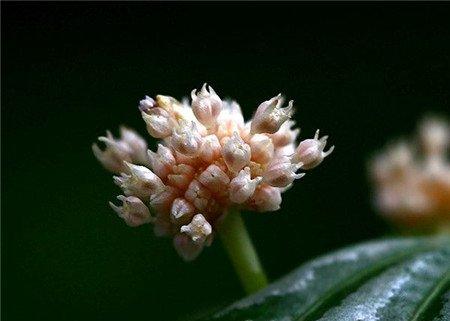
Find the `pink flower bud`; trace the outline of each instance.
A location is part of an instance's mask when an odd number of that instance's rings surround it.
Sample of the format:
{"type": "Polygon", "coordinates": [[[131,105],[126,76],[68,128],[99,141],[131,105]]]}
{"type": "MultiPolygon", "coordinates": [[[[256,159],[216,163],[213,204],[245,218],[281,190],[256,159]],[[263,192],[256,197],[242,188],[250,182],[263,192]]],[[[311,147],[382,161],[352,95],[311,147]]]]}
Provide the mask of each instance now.
{"type": "Polygon", "coordinates": [[[254,134],[250,140],[251,155],[251,159],[261,164],[265,164],[269,162],[273,158],[274,152],[274,146],[270,138],[264,134],[254,134]]]}
{"type": "Polygon", "coordinates": [[[106,146],[105,150],[102,151],[97,144],[92,144],[92,149],[95,156],[102,164],[107,169],[112,172],[117,173],[124,172],[128,170],[123,162],[125,161],[146,164],[147,160],[145,156],[145,152],[147,148],[147,145],[144,139],[135,132],[124,127],[120,128],[121,135],[120,139],[114,138],[111,132],[107,131],[107,137],[98,137],[99,141],[103,142],[106,146]]]}
{"type": "Polygon", "coordinates": [[[173,126],[175,126],[175,121],[169,113],[165,110],[159,107],[155,107],[141,113],[142,117],[146,124],[147,130],[150,135],[156,138],[163,138],[167,137],[171,135],[173,126]]]}
{"type": "Polygon", "coordinates": [[[216,165],[212,164],[199,175],[198,180],[207,188],[214,193],[218,193],[226,191],[228,185],[230,180],[226,173],[220,168],[216,165]]]}
{"type": "Polygon", "coordinates": [[[205,83],[201,89],[197,94],[195,89],[191,92],[192,104],[192,110],[198,121],[208,128],[213,126],[222,109],[222,101],[212,88],[211,86],[208,86],[209,92],[207,89],[207,84],[205,83]]]}
{"type": "Polygon", "coordinates": [[[203,138],[203,140],[202,147],[201,145],[199,156],[203,161],[208,162],[212,162],[220,156],[221,146],[218,139],[216,135],[209,135],[203,138]]]}
{"type": "Polygon", "coordinates": [[[122,188],[126,196],[132,195],[142,199],[147,199],[153,194],[164,188],[164,185],[160,178],[147,168],[143,166],[134,165],[127,162],[125,163],[129,170],[130,174],[126,174],[124,173],[120,176],[115,176],[114,179],[115,183],[122,188]]]}
{"type": "Polygon", "coordinates": [[[260,104],[256,111],[251,124],[251,133],[267,133],[272,134],[278,131],[281,125],[291,117],[293,113],[293,101],[290,101],[286,108],[281,108],[282,100],[281,94],[272,98],[271,99],[260,104]]]}
{"type": "Polygon", "coordinates": [[[202,138],[198,130],[196,123],[192,121],[192,122],[181,120],[179,126],[174,128],[171,141],[173,148],[180,153],[187,156],[193,156],[197,155],[202,144],[202,138]]]}
{"type": "Polygon", "coordinates": [[[153,220],[147,207],[139,198],[132,196],[127,197],[120,195],[116,198],[123,202],[123,206],[116,206],[114,203],[110,202],[109,203],[111,207],[126,223],[128,225],[132,227],[136,227],[146,223],[152,222],[153,220]]]}
{"type": "Polygon", "coordinates": [[[229,188],[229,196],[231,201],[238,204],[241,204],[248,200],[249,197],[254,193],[257,186],[262,180],[262,177],[258,177],[251,179],[250,171],[250,167],[246,167],[240,171],[238,175],[231,181],[229,188]]]}
{"type": "Polygon", "coordinates": [[[281,147],[294,143],[300,131],[300,129],[291,129],[291,127],[295,125],[295,121],[289,120],[282,124],[278,131],[271,135],[271,138],[273,143],[275,147],[281,147]]]}
{"type": "Polygon", "coordinates": [[[188,201],[184,198],[178,198],[173,201],[173,203],[171,209],[171,221],[180,224],[185,224],[189,222],[192,218],[194,214],[195,210],[195,207],[188,201]]]}
{"type": "Polygon", "coordinates": [[[185,193],[185,198],[193,204],[198,210],[202,211],[206,211],[212,202],[216,201],[211,197],[211,192],[204,186],[198,181],[194,179],[189,185],[185,193]]]}
{"type": "Polygon", "coordinates": [[[191,261],[195,259],[202,251],[204,246],[204,244],[200,244],[193,242],[189,236],[185,234],[178,234],[174,237],[173,242],[173,244],[175,249],[180,256],[186,261],[191,261]]]}
{"type": "Polygon", "coordinates": [[[190,236],[191,240],[195,243],[200,244],[204,244],[212,233],[212,228],[211,226],[202,214],[198,214],[193,217],[191,222],[187,225],[183,225],[180,229],[180,233],[185,233],[190,236]]]}
{"type": "Polygon", "coordinates": [[[286,187],[292,183],[295,179],[299,179],[305,175],[304,173],[296,174],[296,171],[302,167],[302,163],[296,164],[292,164],[286,156],[281,159],[276,159],[269,165],[267,170],[264,175],[264,182],[272,186],[277,187],[286,187]]]}
{"type": "Polygon", "coordinates": [[[237,172],[249,163],[251,156],[251,151],[250,146],[243,141],[237,132],[234,132],[233,134],[225,143],[222,150],[222,155],[225,162],[230,171],[237,172]]]}
{"type": "Polygon", "coordinates": [[[158,144],[158,148],[156,153],[148,149],[148,156],[150,161],[150,165],[153,172],[161,178],[165,178],[172,169],[172,167],[176,164],[176,160],[171,150],[162,144],[158,144]]]}
{"type": "Polygon", "coordinates": [[[178,188],[183,189],[187,187],[193,178],[195,173],[195,169],[191,166],[186,164],[181,164],[173,166],[172,170],[172,174],[169,174],[167,178],[168,179],[168,183],[178,188]]]}
{"type": "Polygon", "coordinates": [[[325,136],[319,139],[319,130],[317,130],[313,139],[307,139],[301,142],[297,148],[295,153],[292,158],[292,162],[297,163],[301,162],[303,164],[302,168],[307,169],[311,169],[319,165],[323,160],[327,156],[331,154],[334,149],[333,145],[327,152],[323,152],[326,145],[328,136],[325,136]]]}
{"type": "MultiPolygon", "coordinates": [[[[179,190],[171,186],[166,186],[155,193],[151,195],[150,200],[150,205],[158,214],[162,216],[169,213],[171,209],[172,203],[180,194],[179,190]]],[[[169,221],[169,219],[166,220],[169,221]]]]}
{"type": "Polygon", "coordinates": [[[258,188],[257,188],[250,200],[250,206],[254,208],[255,210],[260,212],[275,211],[279,209],[282,201],[280,188],[264,185],[258,188]]]}

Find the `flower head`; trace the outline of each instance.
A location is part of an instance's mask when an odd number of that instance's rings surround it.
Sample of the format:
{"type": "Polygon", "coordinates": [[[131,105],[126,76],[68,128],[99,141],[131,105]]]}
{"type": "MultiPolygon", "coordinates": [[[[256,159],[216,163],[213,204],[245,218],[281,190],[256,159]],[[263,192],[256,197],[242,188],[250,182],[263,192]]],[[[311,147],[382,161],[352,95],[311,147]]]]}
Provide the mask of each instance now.
{"type": "Polygon", "coordinates": [[[376,205],[383,216],[400,225],[424,228],[450,223],[450,165],[448,161],[448,150],[450,139],[450,127],[443,119],[435,118],[430,118],[422,121],[419,127],[418,140],[409,142],[401,140],[391,143],[385,151],[373,157],[370,163],[370,173],[375,189],[375,197],[376,205]]]}
{"type": "Polygon", "coordinates": [[[126,196],[118,196],[125,204],[121,207],[112,204],[113,209],[132,227],[145,223],[153,223],[156,235],[172,236],[175,249],[185,260],[192,260],[207,246],[212,242],[215,231],[230,207],[238,207],[262,212],[278,210],[282,201],[281,194],[304,174],[296,171],[316,167],[331,151],[323,152],[326,138],[319,139],[317,134],[315,138],[303,141],[297,147],[296,142],[299,130],[294,128],[295,122],[289,119],[293,113],[293,102],[281,109],[283,99],[280,95],[260,104],[252,120],[245,124],[240,106],[234,101],[221,100],[214,90],[205,84],[200,91],[192,91],[192,104],[181,103],[171,97],[158,95],[155,99],[146,96],[138,105],[150,136],[161,139],[156,151],[143,152],[143,139],[136,135],[125,134],[120,141],[113,139],[111,135],[100,139],[108,145],[104,152],[94,147],[94,153],[107,168],[116,173],[121,173],[113,179],[126,196]],[[155,216],[150,216],[150,211],[154,212],[155,216]]]}

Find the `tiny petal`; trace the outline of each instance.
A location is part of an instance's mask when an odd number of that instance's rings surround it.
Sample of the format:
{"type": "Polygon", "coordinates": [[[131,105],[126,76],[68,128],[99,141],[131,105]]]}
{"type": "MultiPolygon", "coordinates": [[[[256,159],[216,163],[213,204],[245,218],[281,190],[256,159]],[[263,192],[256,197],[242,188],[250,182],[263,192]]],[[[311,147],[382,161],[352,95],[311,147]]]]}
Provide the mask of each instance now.
{"type": "Polygon", "coordinates": [[[250,140],[251,155],[251,159],[261,164],[265,164],[269,162],[273,158],[274,154],[274,146],[271,139],[267,135],[261,134],[254,134],[250,140]]]}
{"type": "Polygon", "coordinates": [[[171,141],[173,148],[180,153],[187,156],[193,156],[197,155],[202,144],[202,138],[195,122],[190,122],[182,120],[179,126],[174,128],[171,141]]]}
{"type": "Polygon", "coordinates": [[[138,107],[141,112],[145,112],[154,107],[156,103],[155,102],[152,98],[146,95],[144,98],[145,99],[140,100],[139,105],[138,107]]]}
{"type": "Polygon", "coordinates": [[[192,218],[195,212],[195,207],[188,201],[184,198],[178,198],[173,201],[173,203],[171,209],[171,220],[174,222],[180,224],[178,223],[184,224],[189,222],[192,218]]]}
{"type": "Polygon", "coordinates": [[[151,171],[147,167],[135,165],[125,162],[125,163],[129,170],[130,174],[126,174],[124,173],[120,176],[115,176],[114,179],[117,185],[118,185],[123,189],[124,193],[128,196],[132,195],[142,199],[147,199],[153,194],[164,188],[164,185],[160,178],[151,171]]]}
{"type": "Polygon", "coordinates": [[[188,225],[184,225],[180,228],[180,232],[189,235],[192,241],[198,244],[204,244],[209,236],[210,236],[212,232],[212,228],[211,226],[202,214],[196,214],[188,225]]]}
{"type": "Polygon", "coordinates": [[[292,158],[292,162],[303,163],[302,168],[307,169],[311,169],[317,166],[322,162],[324,158],[331,154],[335,147],[333,146],[327,150],[329,151],[323,152],[326,145],[328,136],[325,136],[319,139],[319,130],[317,130],[315,135],[313,139],[307,139],[301,142],[297,148],[292,158]]]}
{"type": "Polygon", "coordinates": [[[293,101],[290,101],[287,107],[281,109],[282,96],[280,94],[260,104],[256,111],[251,124],[251,133],[267,133],[272,134],[278,131],[282,124],[286,121],[292,116],[293,112],[293,101]]]}
{"type": "Polygon", "coordinates": [[[125,221],[128,226],[134,227],[139,226],[146,223],[152,222],[152,218],[149,210],[145,204],[138,198],[133,196],[126,197],[122,195],[120,195],[116,198],[123,202],[123,206],[117,206],[111,202],[109,203],[112,209],[125,221]]]}
{"type": "Polygon", "coordinates": [[[262,177],[258,177],[251,179],[250,171],[250,167],[246,167],[240,171],[238,175],[231,181],[229,189],[229,196],[231,201],[238,204],[241,204],[248,200],[253,194],[258,184],[262,181],[262,177]]]}
{"type": "Polygon", "coordinates": [[[251,150],[249,145],[244,142],[237,132],[234,132],[233,134],[225,143],[222,150],[222,155],[226,164],[230,171],[237,172],[249,163],[251,156],[251,150]]]}
{"type": "Polygon", "coordinates": [[[207,84],[205,83],[201,89],[197,94],[195,89],[191,92],[192,104],[192,110],[198,121],[208,128],[213,126],[222,109],[222,102],[219,96],[214,91],[211,86],[208,86],[209,92],[207,89],[207,84]]]}

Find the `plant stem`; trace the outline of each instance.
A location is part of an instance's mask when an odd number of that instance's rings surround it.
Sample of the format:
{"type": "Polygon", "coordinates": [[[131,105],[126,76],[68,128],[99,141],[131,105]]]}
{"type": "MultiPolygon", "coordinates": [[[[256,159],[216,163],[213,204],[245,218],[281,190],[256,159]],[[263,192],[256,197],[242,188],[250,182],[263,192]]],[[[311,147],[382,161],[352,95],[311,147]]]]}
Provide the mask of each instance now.
{"type": "Polygon", "coordinates": [[[237,211],[229,211],[224,218],[219,228],[219,235],[237,274],[247,294],[253,293],[260,289],[264,288],[267,284],[267,279],[255,250],[240,213],[237,211]]]}

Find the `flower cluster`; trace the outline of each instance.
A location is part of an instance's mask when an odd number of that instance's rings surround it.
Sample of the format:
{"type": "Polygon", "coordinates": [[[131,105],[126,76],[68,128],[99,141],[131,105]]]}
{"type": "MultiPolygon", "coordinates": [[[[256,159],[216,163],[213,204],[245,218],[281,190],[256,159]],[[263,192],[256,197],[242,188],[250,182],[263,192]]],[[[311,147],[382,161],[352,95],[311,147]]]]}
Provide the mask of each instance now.
{"type": "Polygon", "coordinates": [[[245,122],[239,105],[234,101],[222,101],[213,89],[205,84],[199,91],[193,89],[191,105],[186,100],[182,103],[171,97],[159,95],[154,99],[147,96],[138,104],[149,135],[161,140],[156,151],[148,150],[144,139],[129,129],[121,128],[121,138],[115,138],[108,132],[107,136],[98,139],[107,145],[103,151],[94,143],[92,151],[105,168],[117,174],[113,180],[124,192],[117,198],[123,205],[117,206],[111,202],[111,206],[130,227],[152,222],[156,235],[173,236],[175,250],[186,260],[193,260],[205,246],[210,244],[217,226],[229,207],[238,207],[262,212],[279,210],[281,199],[281,193],[290,187],[293,181],[303,176],[298,170],[315,168],[334,148],[324,151],[327,137],[319,138],[319,132],[311,139],[307,139],[295,145],[299,130],[291,128],[296,124],[290,118],[294,112],[292,100],[283,108],[283,97],[278,95],[260,104],[251,121],[245,122]]]}
{"type": "Polygon", "coordinates": [[[450,127],[443,119],[435,118],[429,118],[422,121],[419,127],[419,133],[417,142],[398,141],[388,146],[387,150],[373,158],[370,165],[370,173],[375,185],[375,199],[377,207],[384,216],[398,224],[413,227],[430,227],[450,221],[450,165],[447,158],[450,142],[450,127]]]}

